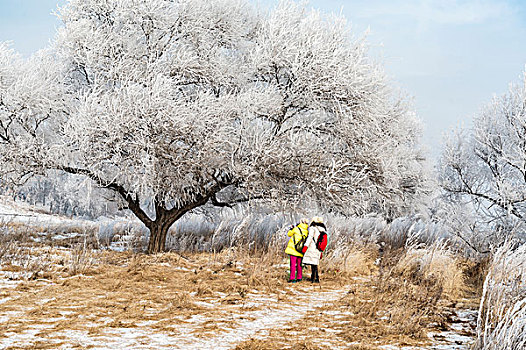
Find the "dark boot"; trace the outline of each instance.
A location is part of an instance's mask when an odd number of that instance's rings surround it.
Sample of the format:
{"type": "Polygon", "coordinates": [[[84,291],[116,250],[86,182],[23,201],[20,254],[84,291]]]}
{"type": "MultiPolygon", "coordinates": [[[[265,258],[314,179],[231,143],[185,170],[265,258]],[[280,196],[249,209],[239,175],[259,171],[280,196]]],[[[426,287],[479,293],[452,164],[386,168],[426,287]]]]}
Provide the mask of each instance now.
{"type": "Polygon", "coordinates": [[[312,269],[311,280],[312,283],[319,283],[318,266],[316,265],[312,265],[312,269]]]}

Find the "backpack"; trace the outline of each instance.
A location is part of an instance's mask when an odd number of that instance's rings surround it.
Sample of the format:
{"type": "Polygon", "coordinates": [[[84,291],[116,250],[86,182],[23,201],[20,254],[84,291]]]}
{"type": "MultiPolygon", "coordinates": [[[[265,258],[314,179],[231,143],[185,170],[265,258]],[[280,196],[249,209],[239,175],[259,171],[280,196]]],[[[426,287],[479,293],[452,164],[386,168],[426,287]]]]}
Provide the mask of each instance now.
{"type": "Polygon", "coordinates": [[[303,254],[303,250],[307,237],[305,237],[302,233],[301,237],[302,236],[300,240],[296,242],[294,238],[293,237],[294,242],[294,246],[297,252],[303,254]]]}
{"type": "Polygon", "coordinates": [[[320,232],[320,233],[316,242],[316,248],[321,252],[322,252],[326,249],[327,243],[327,233],[325,232],[320,232]]]}

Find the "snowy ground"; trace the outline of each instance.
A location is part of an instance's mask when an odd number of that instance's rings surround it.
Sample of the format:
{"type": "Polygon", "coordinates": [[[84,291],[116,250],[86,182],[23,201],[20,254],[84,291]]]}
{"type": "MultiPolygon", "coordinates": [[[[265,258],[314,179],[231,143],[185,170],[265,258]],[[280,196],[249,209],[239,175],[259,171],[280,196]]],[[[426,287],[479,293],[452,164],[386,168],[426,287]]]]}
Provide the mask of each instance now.
{"type": "MultiPolygon", "coordinates": [[[[53,292],[67,281],[37,281],[30,284],[10,280],[15,275],[3,272],[1,282],[2,293],[0,303],[4,305],[0,312],[0,349],[29,348],[49,348],[64,349],[79,348],[102,349],[231,349],[247,339],[264,339],[274,330],[284,328],[300,319],[320,305],[330,305],[346,293],[346,287],[321,289],[307,284],[287,285],[277,293],[270,294],[254,289],[247,291],[241,298],[238,293],[210,292],[199,298],[194,291],[189,293],[192,311],[174,309],[172,314],[155,317],[164,310],[155,306],[146,297],[138,302],[144,305],[143,316],[127,319],[113,310],[121,307],[113,304],[103,306],[112,309],[107,312],[86,312],[81,302],[91,303],[95,299],[106,299],[111,293],[87,296],[80,296],[81,300],[63,303],[58,300],[61,296],[53,292]],[[28,289],[31,295],[38,297],[28,301],[28,289]],[[86,322],[71,322],[85,317],[86,322]]],[[[70,280],[89,280],[89,276],[78,276],[70,280]]],[[[126,300],[120,300],[121,305],[130,305],[126,300]]]]}
{"type": "Polygon", "coordinates": [[[62,216],[49,214],[45,208],[35,207],[23,202],[16,202],[5,196],[0,196],[0,222],[5,223],[25,223],[31,225],[37,224],[42,226],[49,225],[57,225],[59,224],[64,225],[76,223],[77,225],[82,224],[89,224],[93,222],[88,220],[73,219],[62,216]]]}
{"type": "MultiPolygon", "coordinates": [[[[242,350],[299,348],[308,349],[460,350],[468,348],[473,339],[476,322],[476,310],[472,301],[470,307],[444,308],[449,322],[439,327],[429,324],[420,336],[380,336],[369,336],[362,340],[357,334],[366,329],[373,332],[379,327],[389,327],[389,320],[384,316],[374,316],[369,320],[362,319],[360,306],[374,301],[375,286],[370,283],[373,276],[365,275],[343,278],[322,270],[322,285],[308,283],[286,284],[287,261],[267,261],[262,258],[238,257],[230,252],[220,255],[201,254],[186,256],[171,253],[154,256],[137,255],[128,252],[108,251],[78,252],[60,245],[62,241],[75,239],[84,233],[65,231],[50,238],[51,246],[42,246],[41,234],[31,234],[38,248],[25,248],[23,259],[3,260],[0,270],[0,349],[231,349],[242,350]],[[380,318],[385,324],[375,324],[380,318]]],[[[88,228],[93,222],[60,217],[5,203],[0,205],[1,222],[29,226],[46,224],[88,228]]]]}
{"type": "MultiPolygon", "coordinates": [[[[320,286],[305,282],[298,284],[280,283],[271,287],[275,289],[271,293],[265,285],[249,286],[237,283],[234,276],[246,278],[246,270],[239,266],[229,271],[225,270],[204,269],[198,272],[187,264],[174,269],[171,261],[154,264],[148,264],[126,275],[130,268],[123,267],[120,272],[68,277],[52,280],[22,281],[14,273],[2,272],[0,282],[0,349],[187,349],[276,349],[287,348],[287,339],[293,339],[295,345],[308,344],[308,349],[349,349],[360,342],[348,341],[345,335],[353,326],[353,311],[340,302],[355,285],[339,285],[332,280],[320,286]],[[218,275],[208,290],[204,283],[211,275],[218,275]],[[126,280],[136,274],[140,277],[125,287],[126,280]],[[118,274],[126,278],[116,282],[118,274]],[[186,277],[179,287],[176,281],[186,277]],[[157,280],[158,286],[151,286],[152,280],[157,280]],[[221,283],[221,273],[224,273],[225,283],[221,283]],[[146,285],[139,280],[146,279],[146,285]],[[177,274],[174,278],[167,277],[177,274]]],[[[384,343],[384,339],[379,339],[367,349],[435,349],[467,349],[472,337],[476,313],[472,310],[458,310],[453,312],[448,330],[428,332],[428,339],[421,339],[410,345],[384,343]]]]}
{"type": "Polygon", "coordinates": [[[108,245],[111,249],[121,251],[129,249],[133,246],[136,237],[129,232],[140,234],[146,229],[137,219],[121,217],[115,218],[103,217],[93,220],[74,218],[49,213],[47,208],[33,206],[19,201],[15,202],[10,197],[0,196],[0,226],[17,227],[19,232],[23,231],[26,238],[37,243],[49,243],[50,239],[60,245],[60,241],[72,241],[81,242],[86,239],[97,242],[102,245],[108,245]]]}

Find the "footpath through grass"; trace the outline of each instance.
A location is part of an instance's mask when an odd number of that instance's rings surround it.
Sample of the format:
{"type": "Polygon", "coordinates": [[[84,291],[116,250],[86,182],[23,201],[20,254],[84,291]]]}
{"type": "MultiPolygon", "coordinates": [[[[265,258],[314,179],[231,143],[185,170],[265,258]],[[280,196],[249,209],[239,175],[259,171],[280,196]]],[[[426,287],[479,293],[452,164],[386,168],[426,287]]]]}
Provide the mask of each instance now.
{"type": "Polygon", "coordinates": [[[382,349],[415,348],[430,349],[436,344],[455,344],[463,347],[469,340],[473,319],[459,316],[459,309],[476,308],[476,299],[445,300],[439,287],[429,282],[418,284],[402,275],[373,267],[374,254],[366,267],[348,273],[321,267],[322,284],[305,283],[287,284],[288,263],[285,256],[266,254],[255,258],[234,249],[220,254],[196,254],[185,256],[169,253],[150,256],[139,254],[111,252],[93,252],[83,259],[90,262],[73,272],[69,266],[75,251],[49,248],[42,250],[34,248],[33,253],[41,259],[48,259],[49,272],[42,274],[27,274],[23,266],[7,263],[2,264],[0,294],[0,349],[7,349],[252,349],[382,349]],[[447,338],[448,331],[465,338],[447,338]]]}

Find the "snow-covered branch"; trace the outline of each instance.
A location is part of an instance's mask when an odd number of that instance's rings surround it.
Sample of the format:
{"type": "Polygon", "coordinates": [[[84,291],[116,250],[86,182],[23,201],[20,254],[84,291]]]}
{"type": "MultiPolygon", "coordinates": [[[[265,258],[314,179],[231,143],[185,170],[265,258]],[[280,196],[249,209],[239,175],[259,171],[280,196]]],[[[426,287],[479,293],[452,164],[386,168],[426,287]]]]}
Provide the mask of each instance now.
{"type": "Polygon", "coordinates": [[[522,85],[511,85],[508,93],[493,100],[474,121],[474,127],[470,134],[462,131],[449,138],[441,162],[441,184],[452,200],[475,203],[474,208],[479,216],[479,221],[488,222],[488,231],[506,231],[510,234],[523,231],[526,211],[526,79],[522,85]]]}

